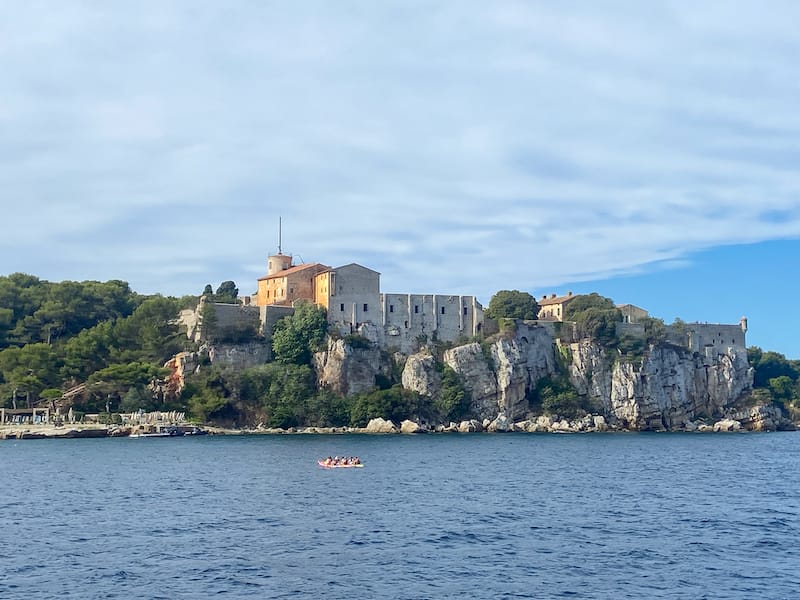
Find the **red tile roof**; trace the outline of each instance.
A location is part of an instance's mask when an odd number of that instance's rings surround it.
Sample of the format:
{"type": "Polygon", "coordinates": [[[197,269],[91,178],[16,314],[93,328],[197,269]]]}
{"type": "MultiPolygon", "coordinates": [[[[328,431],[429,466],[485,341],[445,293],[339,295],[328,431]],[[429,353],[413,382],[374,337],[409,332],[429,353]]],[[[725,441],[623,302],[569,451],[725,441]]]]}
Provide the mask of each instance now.
{"type": "Polygon", "coordinates": [[[296,265],[272,275],[269,275],[259,278],[258,281],[280,278],[288,276],[313,267],[320,267],[317,272],[321,272],[330,270],[329,266],[318,263],[306,263],[304,264],[296,265]]]}
{"type": "Polygon", "coordinates": [[[568,294],[563,296],[553,297],[549,297],[545,299],[538,300],[537,303],[540,307],[550,305],[561,304],[578,297],[580,294],[568,294]]]}

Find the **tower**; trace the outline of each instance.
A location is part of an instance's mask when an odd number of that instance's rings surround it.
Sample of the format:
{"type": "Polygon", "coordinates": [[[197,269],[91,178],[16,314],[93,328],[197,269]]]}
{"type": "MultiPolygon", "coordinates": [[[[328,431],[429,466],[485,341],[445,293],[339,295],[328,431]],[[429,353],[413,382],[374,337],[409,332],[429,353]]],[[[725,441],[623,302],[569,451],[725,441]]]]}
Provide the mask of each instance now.
{"type": "Polygon", "coordinates": [[[278,254],[268,256],[268,262],[267,277],[288,269],[292,266],[292,257],[289,255],[284,255],[282,252],[282,221],[280,216],[279,219],[279,227],[278,254]]]}

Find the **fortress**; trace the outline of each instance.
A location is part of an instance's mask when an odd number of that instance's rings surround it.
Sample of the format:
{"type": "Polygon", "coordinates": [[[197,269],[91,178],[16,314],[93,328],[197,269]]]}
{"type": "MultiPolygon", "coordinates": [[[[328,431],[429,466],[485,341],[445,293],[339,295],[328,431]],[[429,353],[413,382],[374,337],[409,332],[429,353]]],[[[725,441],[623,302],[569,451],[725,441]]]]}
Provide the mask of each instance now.
{"type": "Polygon", "coordinates": [[[310,301],[326,309],[329,325],[343,335],[352,334],[362,335],[384,348],[391,348],[406,353],[413,352],[422,341],[435,340],[453,342],[462,337],[470,337],[481,333],[484,321],[483,308],[474,296],[429,294],[385,293],[380,292],[380,273],[355,263],[334,268],[318,263],[294,265],[291,257],[280,253],[268,257],[267,275],[259,279],[257,292],[249,301],[259,308],[262,326],[271,321],[269,313],[291,307],[294,302],[301,300],[310,301]]]}
{"type": "MultiPolygon", "coordinates": [[[[279,252],[268,257],[267,274],[257,280],[257,289],[254,295],[241,298],[239,304],[213,303],[218,328],[232,330],[243,326],[269,337],[277,320],[294,312],[293,304],[299,301],[312,302],[326,310],[329,327],[341,335],[356,334],[364,337],[383,349],[411,354],[429,341],[453,342],[496,330],[496,324],[484,317],[483,307],[474,296],[438,294],[383,293],[380,289],[380,273],[356,263],[352,263],[335,268],[319,263],[294,264],[292,256],[284,254],[279,252]]],[[[667,326],[667,338],[671,343],[708,356],[725,352],[729,348],[746,350],[747,319],[743,317],[738,325],[698,323],[683,323],[667,326]]],[[[579,296],[569,292],[563,296],[543,296],[539,302],[538,322],[554,331],[552,322],[563,321],[564,307],[579,296]]],[[[642,320],[648,317],[647,311],[630,304],[617,305],[622,315],[617,334],[644,336],[642,320]]],[[[187,328],[187,337],[201,341],[200,325],[204,297],[197,309],[182,311],[180,320],[187,328]]]]}

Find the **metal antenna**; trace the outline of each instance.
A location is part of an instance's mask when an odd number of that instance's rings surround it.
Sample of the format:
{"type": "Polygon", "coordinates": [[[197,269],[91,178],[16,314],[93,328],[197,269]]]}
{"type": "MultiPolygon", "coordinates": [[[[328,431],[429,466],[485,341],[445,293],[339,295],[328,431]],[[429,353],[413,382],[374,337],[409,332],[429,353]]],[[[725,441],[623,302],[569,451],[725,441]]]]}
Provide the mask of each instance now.
{"type": "Polygon", "coordinates": [[[281,250],[282,242],[282,226],[281,219],[282,219],[279,215],[279,236],[278,255],[282,254],[282,248],[281,250]]]}

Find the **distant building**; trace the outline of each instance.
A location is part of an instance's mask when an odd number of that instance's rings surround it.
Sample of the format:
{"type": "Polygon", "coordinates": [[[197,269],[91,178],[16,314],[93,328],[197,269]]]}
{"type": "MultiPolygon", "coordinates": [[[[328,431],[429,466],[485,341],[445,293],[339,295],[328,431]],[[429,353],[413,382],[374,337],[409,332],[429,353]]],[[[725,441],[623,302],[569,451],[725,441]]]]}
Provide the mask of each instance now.
{"type": "Polygon", "coordinates": [[[622,322],[634,324],[640,323],[645,319],[649,317],[649,313],[646,310],[631,304],[620,304],[615,306],[622,314],[622,322]]]}
{"type": "Polygon", "coordinates": [[[331,270],[328,266],[316,263],[293,265],[291,256],[279,254],[268,257],[268,270],[267,275],[258,279],[258,287],[256,295],[256,306],[278,305],[291,306],[296,300],[305,299],[313,301],[315,294],[315,278],[318,273],[331,270]]]}
{"type": "Polygon", "coordinates": [[[565,309],[574,299],[580,295],[574,295],[570,290],[566,295],[558,296],[554,293],[549,296],[543,296],[538,302],[539,307],[538,319],[542,320],[557,321],[563,321],[565,309]]]}
{"type": "MultiPolygon", "coordinates": [[[[480,333],[483,326],[483,308],[474,296],[430,294],[383,294],[380,290],[380,273],[356,263],[352,263],[334,268],[318,263],[294,265],[291,257],[280,253],[268,257],[268,274],[259,279],[255,304],[262,308],[262,322],[268,313],[263,309],[278,306],[290,307],[298,300],[310,301],[326,309],[329,325],[342,334],[359,334],[367,337],[380,346],[406,352],[414,351],[426,340],[454,341],[461,337],[470,337],[480,333]]],[[[271,328],[268,323],[262,323],[262,330],[268,333],[271,328]]]]}

